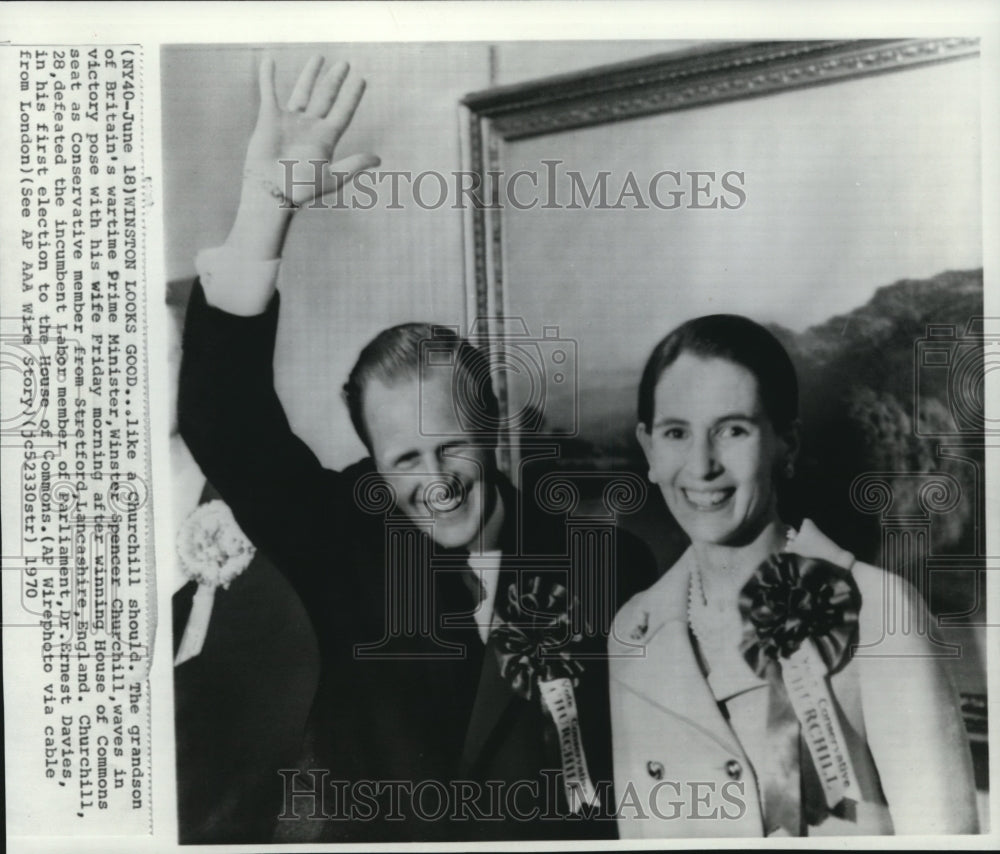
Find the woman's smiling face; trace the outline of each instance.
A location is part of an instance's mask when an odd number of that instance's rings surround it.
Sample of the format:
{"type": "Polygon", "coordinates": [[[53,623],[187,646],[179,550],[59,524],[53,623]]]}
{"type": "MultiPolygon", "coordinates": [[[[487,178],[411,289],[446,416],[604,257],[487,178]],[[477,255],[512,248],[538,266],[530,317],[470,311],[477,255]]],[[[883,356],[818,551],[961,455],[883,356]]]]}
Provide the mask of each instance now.
{"type": "Polygon", "coordinates": [[[661,375],[655,388],[652,424],[638,424],[637,433],[650,467],[650,480],[659,485],[671,513],[693,542],[738,546],[752,541],[769,521],[776,518],[775,476],[790,458],[790,440],[777,434],[764,408],[755,376],[747,369],[731,361],[715,357],[703,358],[684,351],[661,375]]]}

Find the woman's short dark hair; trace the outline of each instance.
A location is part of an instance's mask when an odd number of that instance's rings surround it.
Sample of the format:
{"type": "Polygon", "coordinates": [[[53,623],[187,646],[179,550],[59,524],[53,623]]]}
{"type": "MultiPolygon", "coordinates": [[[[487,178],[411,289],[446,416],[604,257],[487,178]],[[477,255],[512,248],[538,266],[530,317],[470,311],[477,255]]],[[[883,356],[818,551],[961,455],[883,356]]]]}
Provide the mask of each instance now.
{"type": "Polygon", "coordinates": [[[464,430],[477,437],[494,441],[499,417],[499,405],[492,386],[489,360],[487,354],[449,327],[414,322],[402,324],[383,330],[363,348],[342,390],[353,426],[370,453],[372,449],[370,433],[364,418],[363,405],[365,388],[374,379],[389,385],[405,379],[415,379],[429,374],[420,368],[437,371],[444,367],[454,367],[453,399],[459,423],[464,430]]]}
{"type": "Polygon", "coordinates": [[[740,315],[717,314],[699,317],[681,324],[659,342],[650,355],[641,378],[638,400],[638,418],[649,432],[653,420],[655,388],[662,374],[681,354],[686,353],[703,358],[720,358],[745,368],[756,378],[764,409],[776,431],[780,433],[792,426],[798,416],[798,383],[795,368],[786,350],[774,335],[758,323],[740,315]]]}

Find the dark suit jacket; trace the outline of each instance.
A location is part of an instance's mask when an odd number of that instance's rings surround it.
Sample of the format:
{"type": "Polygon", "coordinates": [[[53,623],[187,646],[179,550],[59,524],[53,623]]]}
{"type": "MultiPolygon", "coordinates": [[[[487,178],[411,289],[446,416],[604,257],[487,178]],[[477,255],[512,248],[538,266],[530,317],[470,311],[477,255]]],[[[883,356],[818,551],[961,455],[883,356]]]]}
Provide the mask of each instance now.
{"type": "MultiPolygon", "coordinates": [[[[378,840],[598,838],[616,835],[613,820],[569,818],[559,780],[560,752],[538,698],[521,699],[500,676],[493,639],[484,649],[472,623],[446,595],[448,572],[464,565],[464,557],[442,550],[387,503],[370,459],[339,472],[326,470],[291,430],[273,386],[272,357],[278,314],[278,296],[263,315],[245,319],[208,307],[200,286],[194,287],[186,323],[179,403],[180,431],[204,473],[228,503],[246,534],[290,578],[310,615],[320,648],[322,670],[310,727],[314,760],[331,781],[349,781],[347,789],[328,786],[320,811],[335,816],[324,823],[324,839],[378,840]],[[478,807],[458,808],[456,781],[469,781],[483,792],[478,807]],[[424,787],[418,804],[389,784],[424,787]],[[445,815],[438,815],[444,782],[445,815]]],[[[598,560],[569,560],[569,532],[562,520],[531,505],[504,479],[498,480],[505,507],[499,599],[512,583],[525,583],[533,575],[563,579],[572,571],[587,578],[577,585],[588,607],[612,617],[616,606],[653,581],[651,557],[620,531],[615,552],[598,560]]],[[[585,667],[576,691],[585,751],[593,779],[611,782],[605,630],[599,627],[578,643],[585,667]]],[[[299,797],[291,805],[300,816],[314,815],[315,799],[299,797]]],[[[298,779],[300,791],[313,781],[298,779]]]]}

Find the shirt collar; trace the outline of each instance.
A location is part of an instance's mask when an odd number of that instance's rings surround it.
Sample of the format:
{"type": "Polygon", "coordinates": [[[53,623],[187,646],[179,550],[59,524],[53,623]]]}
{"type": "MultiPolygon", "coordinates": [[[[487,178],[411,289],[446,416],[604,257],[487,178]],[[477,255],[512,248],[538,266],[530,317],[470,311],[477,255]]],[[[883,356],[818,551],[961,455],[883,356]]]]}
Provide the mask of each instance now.
{"type": "Polygon", "coordinates": [[[475,616],[480,636],[486,644],[493,621],[494,607],[499,580],[502,552],[499,546],[501,532],[505,518],[505,508],[501,493],[497,489],[495,505],[491,514],[482,528],[480,543],[498,544],[495,549],[488,549],[481,552],[471,551],[468,560],[469,566],[479,574],[485,595],[475,616]]]}

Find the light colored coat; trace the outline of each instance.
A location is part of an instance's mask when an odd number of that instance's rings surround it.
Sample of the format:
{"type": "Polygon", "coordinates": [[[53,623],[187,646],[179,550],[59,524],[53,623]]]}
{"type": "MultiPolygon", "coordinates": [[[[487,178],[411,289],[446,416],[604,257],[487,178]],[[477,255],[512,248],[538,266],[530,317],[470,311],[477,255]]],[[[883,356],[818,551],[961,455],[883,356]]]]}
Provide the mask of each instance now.
{"type": "MultiPolygon", "coordinates": [[[[690,548],[658,582],[633,598],[619,611],[609,645],[614,772],[621,838],[763,837],[764,833],[760,796],[751,762],[722,713],[702,673],[689,636],[687,614],[688,587],[694,562],[690,548]]],[[[829,679],[862,793],[853,822],[830,816],[821,825],[808,828],[809,835],[971,833],[977,830],[976,803],[969,746],[957,698],[939,657],[944,651],[917,631],[928,612],[910,584],[877,568],[856,562],[851,569],[863,598],[859,622],[859,651],[849,664],[829,679]]],[[[810,526],[822,540],[812,556],[824,557],[834,545],[810,526]]]]}

